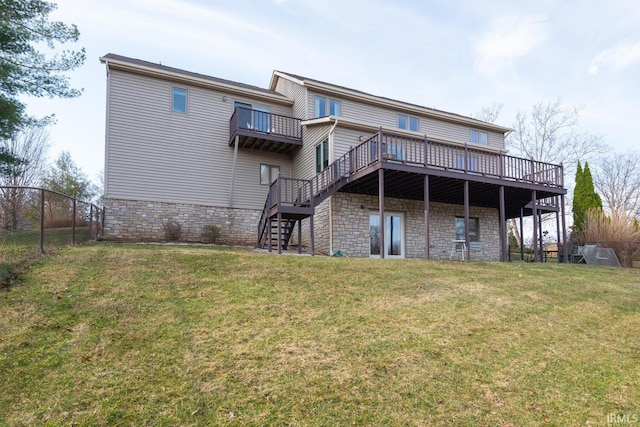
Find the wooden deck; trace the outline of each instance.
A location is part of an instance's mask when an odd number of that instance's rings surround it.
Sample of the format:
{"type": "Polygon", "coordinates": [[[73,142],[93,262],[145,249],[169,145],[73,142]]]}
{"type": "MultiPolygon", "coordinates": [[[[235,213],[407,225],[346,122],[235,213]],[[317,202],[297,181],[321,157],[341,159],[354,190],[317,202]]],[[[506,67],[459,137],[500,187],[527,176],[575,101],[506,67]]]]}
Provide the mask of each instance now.
{"type": "Polygon", "coordinates": [[[237,106],[230,120],[230,134],[229,145],[233,146],[237,139],[238,148],[244,149],[289,154],[298,147],[302,146],[302,128],[300,119],[237,106]]]}
{"type": "MultiPolygon", "coordinates": [[[[315,206],[337,191],[425,201],[425,207],[431,201],[463,205],[467,211],[470,205],[497,208],[504,219],[547,212],[558,212],[562,204],[560,199],[567,193],[564,187],[562,166],[507,155],[503,153],[461,145],[431,141],[426,138],[413,138],[380,130],[375,135],[347,152],[310,180],[296,180],[280,176],[271,186],[259,228],[259,246],[264,245],[267,226],[275,219],[297,221],[307,217],[313,217],[315,206]]],[[[281,236],[286,239],[290,238],[290,234],[281,236]]]]}

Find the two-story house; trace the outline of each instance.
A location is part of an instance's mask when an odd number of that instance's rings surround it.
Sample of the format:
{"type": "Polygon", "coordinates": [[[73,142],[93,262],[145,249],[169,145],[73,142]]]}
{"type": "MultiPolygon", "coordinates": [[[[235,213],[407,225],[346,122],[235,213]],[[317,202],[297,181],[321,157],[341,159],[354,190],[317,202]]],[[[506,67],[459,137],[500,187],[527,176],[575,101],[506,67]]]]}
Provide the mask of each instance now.
{"type": "Polygon", "coordinates": [[[180,223],[184,240],[199,241],[204,226],[215,225],[220,229],[222,243],[252,245],[281,250],[292,246],[327,254],[338,250],[344,255],[362,257],[464,258],[492,260],[507,260],[507,219],[534,216],[533,239],[537,251],[541,246],[539,216],[545,212],[556,212],[558,235],[565,238],[563,167],[508,155],[505,150],[507,128],[460,115],[379,96],[285,72],[274,71],[268,88],[261,88],[108,53],[100,59],[107,67],[105,191],[105,237],[124,240],[162,240],[164,223],[170,220],[180,223]]]}

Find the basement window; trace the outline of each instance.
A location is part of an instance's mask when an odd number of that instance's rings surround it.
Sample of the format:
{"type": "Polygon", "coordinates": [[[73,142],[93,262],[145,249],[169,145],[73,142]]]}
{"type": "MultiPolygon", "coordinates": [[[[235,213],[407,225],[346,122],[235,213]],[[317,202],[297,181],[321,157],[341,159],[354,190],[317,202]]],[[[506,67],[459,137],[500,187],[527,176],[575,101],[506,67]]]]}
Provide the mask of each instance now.
{"type": "MultiPolygon", "coordinates": [[[[469,217],[469,227],[470,241],[479,241],[479,218],[475,217],[469,217]]],[[[465,240],[465,224],[464,217],[455,217],[455,226],[456,240],[465,240]]]]}

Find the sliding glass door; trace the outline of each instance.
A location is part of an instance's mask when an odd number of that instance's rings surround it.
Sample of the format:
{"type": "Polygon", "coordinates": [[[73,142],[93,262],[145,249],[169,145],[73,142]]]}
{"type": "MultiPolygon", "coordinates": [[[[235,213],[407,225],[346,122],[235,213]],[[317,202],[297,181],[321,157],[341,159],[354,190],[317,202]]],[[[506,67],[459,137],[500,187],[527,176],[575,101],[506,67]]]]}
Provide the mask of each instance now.
{"type": "MultiPolygon", "coordinates": [[[[385,257],[394,258],[404,258],[404,234],[403,213],[385,213],[385,257]]],[[[378,214],[370,214],[370,256],[375,257],[380,257],[380,222],[378,214]]]]}

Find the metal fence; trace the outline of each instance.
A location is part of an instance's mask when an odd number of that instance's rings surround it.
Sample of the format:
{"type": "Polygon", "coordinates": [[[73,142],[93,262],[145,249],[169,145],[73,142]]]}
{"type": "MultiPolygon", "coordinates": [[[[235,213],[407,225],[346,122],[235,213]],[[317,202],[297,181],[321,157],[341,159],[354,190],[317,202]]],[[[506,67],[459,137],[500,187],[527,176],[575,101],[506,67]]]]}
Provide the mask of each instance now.
{"type": "Polygon", "coordinates": [[[97,240],[102,237],[104,222],[104,209],[93,203],[79,200],[71,196],[45,189],[33,187],[0,186],[0,250],[6,258],[11,249],[22,248],[33,248],[44,254],[46,248],[58,246],[71,245],[89,240],[97,240]]]}

